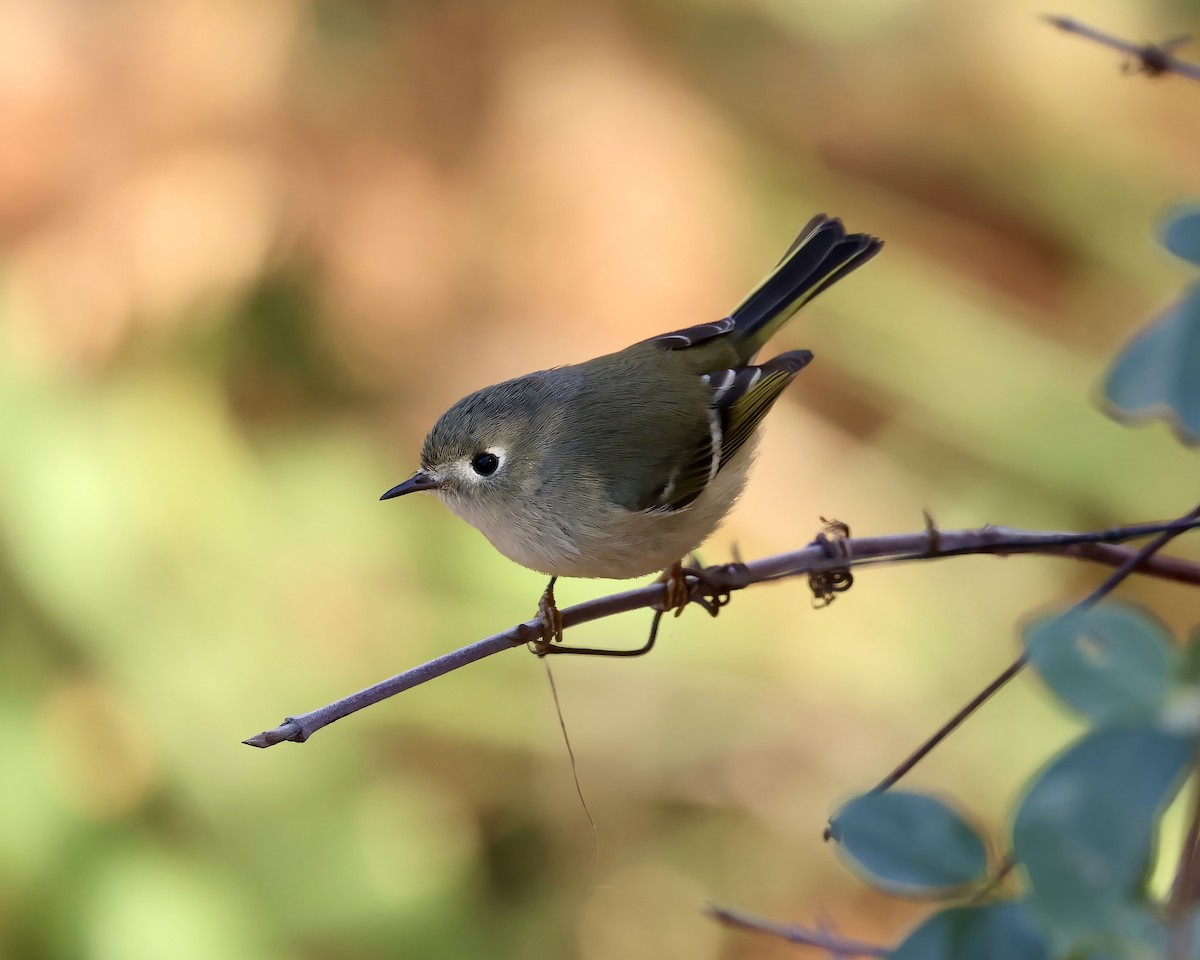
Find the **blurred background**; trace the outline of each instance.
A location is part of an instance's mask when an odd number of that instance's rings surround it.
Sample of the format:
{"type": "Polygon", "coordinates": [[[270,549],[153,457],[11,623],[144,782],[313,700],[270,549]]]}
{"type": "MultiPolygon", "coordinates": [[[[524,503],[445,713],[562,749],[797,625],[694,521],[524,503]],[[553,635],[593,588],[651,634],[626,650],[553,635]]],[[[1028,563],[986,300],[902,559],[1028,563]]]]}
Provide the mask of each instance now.
{"type": "MultiPolygon", "coordinates": [[[[778,339],[818,355],[773,413],[745,502],[703,552],[708,561],[794,549],[834,516],[862,535],[920,530],[924,508],[945,528],[995,524],[1073,530],[1176,515],[1196,500],[1196,459],[1160,426],[1124,429],[1095,409],[1096,386],[1119,344],[1189,279],[1152,241],[1158,218],[1200,185],[1195,85],[1122,76],[1120,56],[1040,23],[1041,3],[925,0],[602,0],[594,4],[265,0],[6,0],[0,9],[0,955],[108,960],[373,960],[377,958],[777,958],[798,949],[718,928],[699,913],[706,900],[886,943],[927,909],[868,893],[820,837],[837,803],[872,784],[1014,656],[1022,617],[1084,595],[1105,571],[1066,560],[973,558],[866,571],[829,610],[813,611],[802,580],[747,591],[715,622],[696,609],[668,623],[652,656],[627,662],[562,657],[552,663],[599,840],[598,871],[541,663],[521,650],[487,659],[339,723],[305,744],[250,750],[243,737],[531,616],[544,579],[506,561],[430,497],[376,502],[414,468],[423,433],[451,402],[478,386],[723,315],[761,276],[817,210],[887,239],[884,255],[822,299],[778,339]]],[[[1021,784],[1076,728],[1022,677],[905,781],[952,793],[997,836],[1021,784]]],[[[1196,3],[1107,0],[1057,9],[1139,42],[1196,30],[1196,3]]],[[[1200,602],[1186,588],[1141,580],[1123,588],[1182,631],[1200,619],[1200,602]]],[[[571,633],[575,643],[640,643],[649,618],[629,615],[571,633]]],[[[611,590],[613,583],[563,582],[564,605],[611,590]]]]}

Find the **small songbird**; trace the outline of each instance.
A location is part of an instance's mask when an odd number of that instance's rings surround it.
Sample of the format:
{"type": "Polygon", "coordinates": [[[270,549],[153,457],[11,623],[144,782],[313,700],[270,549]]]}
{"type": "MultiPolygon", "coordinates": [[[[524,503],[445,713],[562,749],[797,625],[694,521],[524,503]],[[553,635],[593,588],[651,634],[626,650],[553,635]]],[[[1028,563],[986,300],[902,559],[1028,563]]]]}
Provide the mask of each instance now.
{"type": "Polygon", "coordinates": [[[551,368],[486,387],[457,402],[439,419],[425,439],[417,472],[382,495],[385,500],[430,489],[456,514],[477,528],[506,558],[552,577],[539,605],[545,642],[561,638],[561,622],[552,589],[558,577],[628,579],[663,570],[671,603],[687,603],[680,562],[711,535],[739,497],[745,485],[760,423],[786,386],[814,357],[808,350],[791,350],[758,365],[753,360],[762,346],[802,305],[878,253],[883,242],[867,234],[847,234],[840,220],[819,214],[805,226],[774,269],[726,318],[646,339],[617,352],[574,365],[551,368]]]}

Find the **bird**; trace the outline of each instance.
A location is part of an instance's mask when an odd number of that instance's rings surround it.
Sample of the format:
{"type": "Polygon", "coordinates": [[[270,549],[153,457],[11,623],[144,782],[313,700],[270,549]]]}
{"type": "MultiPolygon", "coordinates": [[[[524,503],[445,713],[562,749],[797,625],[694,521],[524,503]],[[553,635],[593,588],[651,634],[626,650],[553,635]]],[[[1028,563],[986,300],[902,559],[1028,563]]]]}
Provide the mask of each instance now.
{"type": "Polygon", "coordinates": [[[785,389],[814,356],[808,349],[789,350],[761,363],[755,358],[767,341],[805,304],[875,256],[883,246],[879,237],[846,231],[839,218],[818,214],[806,224],[768,275],[726,317],[651,337],[615,352],[579,363],[538,371],[477,390],[451,406],[436,422],[424,440],[416,472],[381,496],[384,501],[421,491],[433,491],[452,512],[476,528],[508,559],[551,578],[538,604],[542,653],[563,636],[554,590],[558,577],[628,580],[660,571],[667,586],[665,608],[681,610],[689,598],[682,562],[714,532],[744,491],[762,420],[785,389]]]}

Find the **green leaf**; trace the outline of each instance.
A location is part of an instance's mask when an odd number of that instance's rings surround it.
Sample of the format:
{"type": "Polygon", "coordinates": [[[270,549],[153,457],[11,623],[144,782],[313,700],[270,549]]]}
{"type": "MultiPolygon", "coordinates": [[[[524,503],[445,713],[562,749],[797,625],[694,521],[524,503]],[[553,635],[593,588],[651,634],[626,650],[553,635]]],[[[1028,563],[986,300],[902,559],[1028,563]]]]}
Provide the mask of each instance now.
{"type": "Polygon", "coordinates": [[[1151,716],[1165,700],[1180,657],[1163,625],[1145,610],[1130,604],[1111,602],[1084,610],[1070,610],[1066,614],[1045,616],[1028,624],[1022,632],[1030,663],[1059,699],[1097,723],[1151,716]]]}
{"type": "Polygon", "coordinates": [[[1161,242],[1174,255],[1196,265],[1200,265],[1200,208],[1195,205],[1183,205],[1172,211],[1162,231],[1161,242]]]}
{"type": "Polygon", "coordinates": [[[1138,332],[1123,349],[1108,372],[1104,387],[1104,395],[1111,415],[1124,421],[1139,422],[1155,416],[1168,420],[1181,440],[1187,443],[1200,442],[1200,284],[1195,284],[1159,318],[1138,332]]]}
{"type": "Polygon", "coordinates": [[[1176,672],[1179,680],[1184,683],[1193,684],[1200,680],[1200,627],[1192,629],[1187,640],[1179,654],[1179,661],[1176,672]]]}
{"type": "Polygon", "coordinates": [[[891,791],[883,793],[868,793],[847,803],[831,820],[831,836],[840,843],[840,851],[865,874],[872,885],[895,894],[915,896],[938,896],[984,879],[987,872],[987,852],[983,841],[971,826],[940,800],[920,794],[891,791]]]}
{"type": "Polygon", "coordinates": [[[938,912],[914,931],[894,950],[889,953],[890,960],[1018,960],[1048,960],[1050,954],[1048,945],[1036,926],[1027,908],[1020,902],[1005,902],[972,907],[957,907],[938,912]]]}
{"type": "Polygon", "coordinates": [[[1194,738],[1169,735],[1147,726],[1094,730],[1066,750],[1035,779],[1016,814],[1013,831],[1013,848],[1016,861],[1026,869],[1031,886],[1030,906],[1047,927],[1058,947],[1103,946],[1105,942],[1144,939],[1145,916],[1141,909],[1143,883],[1150,861],[1157,818],[1179,788],[1196,747],[1194,738]]]}

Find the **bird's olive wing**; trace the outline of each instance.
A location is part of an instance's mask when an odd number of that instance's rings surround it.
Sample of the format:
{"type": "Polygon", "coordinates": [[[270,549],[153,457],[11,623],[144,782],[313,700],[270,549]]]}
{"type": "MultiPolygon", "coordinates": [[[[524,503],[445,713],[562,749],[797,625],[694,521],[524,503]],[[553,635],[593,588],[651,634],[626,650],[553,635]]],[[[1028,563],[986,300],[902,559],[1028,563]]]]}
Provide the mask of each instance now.
{"type": "Polygon", "coordinates": [[[791,351],[760,365],[745,366],[716,371],[703,376],[712,391],[708,434],[699,437],[691,456],[685,457],[669,475],[660,489],[653,491],[641,509],[666,512],[682,509],[694,501],[718,473],[738,452],[752,435],[783,390],[812,359],[810,351],[791,351]]]}

